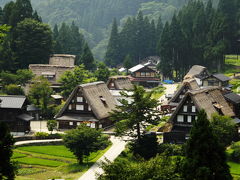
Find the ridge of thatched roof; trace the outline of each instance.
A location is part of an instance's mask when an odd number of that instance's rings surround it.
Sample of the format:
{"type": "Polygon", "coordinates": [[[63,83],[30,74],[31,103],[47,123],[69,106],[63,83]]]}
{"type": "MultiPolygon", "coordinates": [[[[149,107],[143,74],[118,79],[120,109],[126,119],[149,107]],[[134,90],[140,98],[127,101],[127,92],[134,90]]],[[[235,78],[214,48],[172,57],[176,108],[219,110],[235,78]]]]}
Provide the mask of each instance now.
{"type": "Polygon", "coordinates": [[[107,83],[108,88],[110,85],[110,83],[114,83],[115,88],[118,90],[128,90],[133,89],[133,85],[129,79],[129,77],[127,76],[114,76],[110,77],[107,83]]]}
{"type": "Polygon", "coordinates": [[[192,78],[196,77],[202,73],[203,71],[207,69],[206,67],[199,65],[193,65],[189,71],[185,76],[184,79],[192,78]]]}
{"type": "Polygon", "coordinates": [[[173,97],[168,101],[170,102],[172,102],[176,101],[177,98],[181,93],[186,86],[187,86],[189,90],[199,89],[200,88],[198,84],[197,85],[197,81],[193,78],[189,79],[184,80],[178,89],[174,94],[173,97]]]}
{"type": "Polygon", "coordinates": [[[64,106],[55,117],[56,118],[61,117],[64,112],[67,108],[72,99],[75,95],[76,93],[80,91],[81,92],[88,103],[89,106],[91,107],[92,111],[98,120],[103,119],[109,117],[109,112],[111,112],[116,106],[116,102],[106,85],[103,81],[98,81],[100,82],[89,83],[80,85],[76,87],[68,98],[64,106]]]}

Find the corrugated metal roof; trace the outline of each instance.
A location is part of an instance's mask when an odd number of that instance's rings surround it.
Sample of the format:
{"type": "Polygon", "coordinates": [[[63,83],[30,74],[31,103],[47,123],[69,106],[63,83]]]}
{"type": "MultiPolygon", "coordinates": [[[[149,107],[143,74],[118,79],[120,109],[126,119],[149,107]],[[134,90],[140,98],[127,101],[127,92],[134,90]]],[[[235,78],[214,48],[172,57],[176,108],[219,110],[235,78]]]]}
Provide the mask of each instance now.
{"type": "Polygon", "coordinates": [[[26,100],[26,97],[24,96],[16,96],[12,95],[10,96],[0,96],[0,108],[8,108],[17,109],[21,109],[23,105],[26,100]]]}
{"type": "Polygon", "coordinates": [[[138,70],[144,68],[142,67],[146,67],[144,65],[140,64],[137,65],[129,69],[129,71],[133,73],[134,72],[138,70]]]}
{"type": "Polygon", "coordinates": [[[220,79],[218,80],[225,82],[223,81],[228,81],[231,79],[223,74],[213,74],[213,77],[218,78],[216,79],[220,79]]]}

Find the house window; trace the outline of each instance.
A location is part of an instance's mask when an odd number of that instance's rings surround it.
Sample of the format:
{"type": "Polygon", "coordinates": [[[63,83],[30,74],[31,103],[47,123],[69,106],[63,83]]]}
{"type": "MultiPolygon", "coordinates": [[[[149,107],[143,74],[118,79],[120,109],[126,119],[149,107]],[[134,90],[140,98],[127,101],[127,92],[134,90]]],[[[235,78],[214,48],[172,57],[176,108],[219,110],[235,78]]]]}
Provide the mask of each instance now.
{"type": "Polygon", "coordinates": [[[183,112],[187,112],[187,106],[185,104],[183,107],[183,112]]]}
{"type": "Polygon", "coordinates": [[[72,126],[73,126],[73,122],[69,122],[69,125],[72,126]]]}
{"type": "Polygon", "coordinates": [[[145,72],[141,72],[140,75],[141,76],[146,76],[146,73],[145,72]]]}
{"type": "Polygon", "coordinates": [[[182,115],[178,115],[177,118],[177,122],[184,122],[184,116],[182,115]]]}
{"type": "Polygon", "coordinates": [[[87,123],[87,126],[90,127],[92,125],[89,123],[87,123]]]}
{"type": "Polygon", "coordinates": [[[95,123],[91,123],[91,128],[95,128],[95,123]]]}
{"type": "Polygon", "coordinates": [[[76,110],[84,110],[84,106],[82,105],[76,105],[76,110]]]}
{"type": "Polygon", "coordinates": [[[79,122],[77,122],[77,126],[78,126],[82,123],[79,122]]]}
{"type": "Polygon", "coordinates": [[[83,102],[83,97],[77,97],[77,102],[83,102]]]}
{"type": "Polygon", "coordinates": [[[192,106],[192,112],[196,112],[196,107],[194,106],[192,106]]]}
{"type": "Polygon", "coordinates": [[[68,107],[69,110],[72,110],[72,106],[71,103],[68,107]]]}
{"type": "Polygon", "coordinates": [[[111,83],[111,87],[114,87],[114,83],[111,83]]]}
{"type": "Polygon", "coordinates": [[[187,122],[190,123],[192,122],[192,116],[187,116],[187,122]]]}
{"type": "Polygon", "coordinates": [[[100,99],[104,106],[107,107],[108,106],[106,102],[106,99],[102,97],[104,96],[99,96],[100,99]]]}
{"type": "Polygon", "coordinates": [[[146,77],[150,77],[151,75],[151,73],[150,72],[146,72],[146,77]]]}
{"type": "Polygon", "coordinates": [[[185,95],[180,95],[179,97],[181,100],[184,96],[185,95]]]}
{"type": "Polygon", "coordinates": [[[91,111],[91,108],[88,104],[88,111],[91,111]]]}
{"type": "Polygon", "coordinates": [[[102,128],[102,124],[99,124],[99,128],[102,128]]]}

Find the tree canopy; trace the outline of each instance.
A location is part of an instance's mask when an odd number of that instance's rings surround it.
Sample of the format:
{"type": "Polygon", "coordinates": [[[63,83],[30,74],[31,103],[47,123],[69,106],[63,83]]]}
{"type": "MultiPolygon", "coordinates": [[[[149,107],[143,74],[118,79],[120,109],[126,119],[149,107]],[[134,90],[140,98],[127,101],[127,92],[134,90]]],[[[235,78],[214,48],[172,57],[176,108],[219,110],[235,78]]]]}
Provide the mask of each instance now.
{"type": "Polygon", "coordinates": [[[186,157],[183,164],[183,178],[187,180],[198,179],[221,179],[228,180],[232,179],[230,172],[229,167],[226,162],[225,148],[220,144],[217,138],[214,133],[206,114],[204,110],[201,110],[198,115],[196,121],[195,121],[191,130],[189,139],[186,144],[186,157]]]}
{"type": "Polygon", "coordinates": [[[160,118],[159,117],[159,111],[156,109],[158,105],[158,101],[154,99],[151,99],[151,93],[146,93],[146,92],[143,87],[139,86],[134,86],[133,93],[132,95],[129,95],[125,92],[120,93],[125,97],[132,99],[131,103],[130,101],[129,103],[126,99],[122,99],[118,101],[123,105],[117,106],[117,110],[113,110],[111,114],[111,118],[115,123],[116,128],[116,132],[120,135],[124,134],[128,134],[132,136],[133,137],[137,137],[138,140],[141,139],[142,132],[142,128],[143,128],[148,124],[154,124],[159,123],[160,118]]]}
{"type": "Polygon", "coordinates": [[[66,132],[66,133],[63,138],[65,146],[70,149],[77,158],[79,163],[83,163],[83,160],[84,156],[88,156],[91,152],[94,152],[100,149],[104,149],[108,144],[108,140],[106,136],[104,136],[101,134],[101,130],[99,130],[92,128],[88,127],[84,124],[79,125],[77,128],[66,132]]]}

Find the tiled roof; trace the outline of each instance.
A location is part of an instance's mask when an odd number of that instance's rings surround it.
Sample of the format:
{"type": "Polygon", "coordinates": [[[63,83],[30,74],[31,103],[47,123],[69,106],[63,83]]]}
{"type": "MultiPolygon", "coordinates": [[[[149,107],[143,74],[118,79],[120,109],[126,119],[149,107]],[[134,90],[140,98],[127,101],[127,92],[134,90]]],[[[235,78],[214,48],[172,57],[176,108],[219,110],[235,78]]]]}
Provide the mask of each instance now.
{"type": "Polygon", "coordinates": [[[0,96],[0,108],[8,108],[17,109],[21,109],[23,105],[26,100],[26,97],[24,96],[17,96],[13,95],[10,95],[6,96],[0,96]]]}

